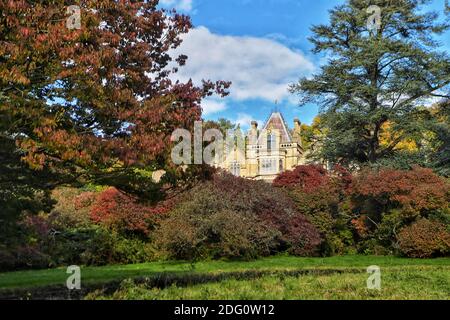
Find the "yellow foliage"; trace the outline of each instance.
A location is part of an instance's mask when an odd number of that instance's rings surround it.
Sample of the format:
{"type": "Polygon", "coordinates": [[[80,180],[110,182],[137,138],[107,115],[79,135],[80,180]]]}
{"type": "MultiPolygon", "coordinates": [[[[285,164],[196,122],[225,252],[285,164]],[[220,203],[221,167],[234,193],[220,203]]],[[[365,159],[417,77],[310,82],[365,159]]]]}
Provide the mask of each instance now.
{"type": "MultiPolygon", "coordinates": [[[[397,133],[392,130],[392,126],[390,122],[386,122],[386,123],[382,125],[381,129],[380,140],[380,146],[384,147],[388,147],[393,142],[400,137],[401,133],[397,133]]],[[[408,138],[404,138],[397,143],[394,149],[396,150],[409,151],[411,152],[418,151],[418,147],[416,143],[413,139],[408,138]]]]}

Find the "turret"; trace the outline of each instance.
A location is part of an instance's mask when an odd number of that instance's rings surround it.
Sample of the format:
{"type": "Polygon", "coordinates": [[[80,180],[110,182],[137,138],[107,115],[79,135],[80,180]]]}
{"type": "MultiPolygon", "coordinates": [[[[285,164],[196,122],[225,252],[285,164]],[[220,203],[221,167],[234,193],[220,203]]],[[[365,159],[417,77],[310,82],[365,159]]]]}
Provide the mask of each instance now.
{"type": "Polygon", "coordinates": [[[251,123],[251,127],[249,137],[249,144],[253,145],[256,144],[257,144],[258,136],[258,125],[257,121],[252,121],[251,123]]]}
{"type": "Polygon", "coordinates": [[[301,146],[302,146],[301,133],[302,129],[301,128],[301,123],[299,119],[297,118],[295,118],[294,121],[293,139],[296,142],[301,146]]]}

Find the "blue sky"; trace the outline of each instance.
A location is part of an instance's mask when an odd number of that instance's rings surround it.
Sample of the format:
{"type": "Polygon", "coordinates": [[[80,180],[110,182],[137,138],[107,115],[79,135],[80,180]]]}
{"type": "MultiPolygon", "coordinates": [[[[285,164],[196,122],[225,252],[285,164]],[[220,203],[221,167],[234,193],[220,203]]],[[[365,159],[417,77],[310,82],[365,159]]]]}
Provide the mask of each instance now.
{"type": "MultiPolygon", "coordinates": [[[[238,123],[246,129],[252,119],[263,123],[272,110],[276,109],[282,112],[291,127],[293,118],[298,117],[303,123],[310,123],[318,112],[317,106],[313,105],[298,107],[295,96],[287,91],[288,84],[294,82],[304,75],[309,75],[319,68],[323,58],[310,53],[311,45],[307,39],[311,35],[310,27],[315,24],[327,23],[328,19],[328,10],[346,0],[160,0],[163,6],[174,7],[181,12],[189,14],[196,28],[187,35],[181,48],[177,50],[189,56],[187,66],[181,69],[178,76],[182,81],[191,78],[198,83],[202,78],[214,80],[229,80],[233,82],[230,96],[224,99],[208,98],[203,104],[204,118],[213,120],[223,117],[238,123]]],[[[433,0],[430,9],[443,11],[445,0],[433,0]]],[[[450,33],[439,40],[450,50],[450,33]]]]}

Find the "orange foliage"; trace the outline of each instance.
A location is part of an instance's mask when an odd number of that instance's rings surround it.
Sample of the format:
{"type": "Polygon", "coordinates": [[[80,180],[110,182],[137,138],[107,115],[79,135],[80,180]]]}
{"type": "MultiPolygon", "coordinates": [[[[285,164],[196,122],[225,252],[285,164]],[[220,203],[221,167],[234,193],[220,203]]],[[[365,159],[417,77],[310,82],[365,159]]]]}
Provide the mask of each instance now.
{"type": "Polygon", "coordinates": [[[450,185],[444,179],[438,176],[430,169],[416,167],[411,170],[382,169],[379,171],[365,171],[359,174],[353,182],[352,187],[352,192],[354,203],[358,207],[360,200],[371,200],[378,204],[379,207],[396,208],[401,208],[406,213],[414,215],[419,214],[423,212],[445,208],[449,207],[450,185]]]}
{"type": "Polygon", "coordinates": [[[445,255],[450,253],[450,233],[446,226],[442,223],[425,219],[422,219],[415,223],[402,229],[399,235],[399,240],[400,250],[406,255],[410,257],[421,258],[427,258],[436,256],[445,255]]]}

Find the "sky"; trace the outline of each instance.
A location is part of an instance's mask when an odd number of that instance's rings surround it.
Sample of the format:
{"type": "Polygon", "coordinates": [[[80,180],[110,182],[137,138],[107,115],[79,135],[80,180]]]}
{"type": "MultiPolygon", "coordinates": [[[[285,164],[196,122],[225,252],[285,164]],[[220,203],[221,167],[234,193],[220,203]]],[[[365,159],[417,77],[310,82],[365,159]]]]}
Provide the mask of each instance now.
{"type": "MultiPolygon", "coordinates": [[[[191,79],[198,85],[202,79],[233,81],[229,96],[225,98],[208,98],[202,102],[203,116],[206,120],[228,119],[246,129],[252,120],[256,120],[262,125],[274,110],[282,112],[288,125],[292,127],[294,118],[299,118],[301,122],[309,124],[318,113],[318,107],[314,105],[299,106],[297,98],[288,91],[288,85],[297,82],[300,77],[311,75],[320,68],[325,58],[311,53],[312,46],[307,39],[311,34],[311,26],[328,22],[328,11],[346,0],[160,0],[161,6],[175,8],[180,12],[191,16],[195,28],[184,36],[183,43],[176,53],[186,54],[189,58],[185,67],[181,68],[177,76],[182,82],[191,79]]],[[[442,12],[445,0],[433,0],[430,9],[442,12]]],[[[443,45],[442,49],[450,50],[450,34],[445,34],[440,41],[443,45]]]]}

